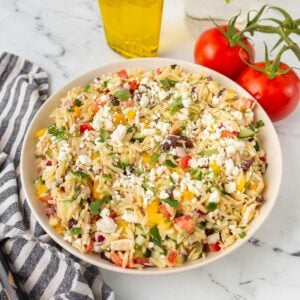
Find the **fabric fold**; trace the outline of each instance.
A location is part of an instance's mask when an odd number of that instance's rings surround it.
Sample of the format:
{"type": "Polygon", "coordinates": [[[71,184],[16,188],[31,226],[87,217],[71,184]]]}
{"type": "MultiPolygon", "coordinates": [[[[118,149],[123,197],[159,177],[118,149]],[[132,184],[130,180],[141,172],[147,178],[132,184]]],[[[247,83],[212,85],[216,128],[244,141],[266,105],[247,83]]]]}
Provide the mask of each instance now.
{"type": "MultiPolygon", "coordinates": [[[[32,118],[48,96],[49,86],[47,73],[35,64],[12,54],[4,53],[0,58],[0,240],[2,248],[9,259],[9,263],[19,283],[30,299],[114,299],[114,294],[107,285],[103,282],[98,268],[81,261],[63,250],[45,233],[31,212],[21,186],[19,170],[20,156],[23,138],[32,118]]],[[[0,296],[5,288],[0,283],[0,296]]]]}

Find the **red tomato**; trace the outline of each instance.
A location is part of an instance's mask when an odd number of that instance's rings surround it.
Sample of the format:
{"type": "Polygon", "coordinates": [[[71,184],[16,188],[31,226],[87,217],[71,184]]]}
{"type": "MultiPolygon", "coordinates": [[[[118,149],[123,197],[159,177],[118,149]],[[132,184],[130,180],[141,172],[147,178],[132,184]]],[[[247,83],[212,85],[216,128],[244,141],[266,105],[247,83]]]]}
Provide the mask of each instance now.
{"type": "MultiPolygon", "coordinates": [[[[219,28],[215,27],[205,31],[201,34],[196,42],[194,50],[194,61],[198,64],[200,64],[215,70],[227,76],[232,79],[236,79],[247,66],[243,61],[244,60],[249,63],[253,63],[254,57],[254,48],[246,38],[243,39],[242,42],[247,45],[252,57],[239,45],[231,46],[229,41],[227,37],[221,32],[219,28]]],[[[226,32],[229,26],[225,25],[220,27],[226,32]]]]}
{"type": "Polygon", "coordinates": [[[169,252],[169,253],[167,257],[167,260],[172,264],[176,264],[177,255],[177,251],[173,251],[169,252]]]}
{"type": "Polygon", "coordinates": [[[221,247],[219,246],[219,242],[215,242],[217,243],[209,244],[205,244],[205,251],[208,252],[217,252],[221,250],[221,247]]]}
{"type": "Polygon", "coordinates": [[[134,107],[134,101],[127,101],[123,104],[125,104],[125,107],[134,107]]]}
{"type": "Polygon", "coordinates": [[[116,73],[120,76],[118,77],[124,78],[128,78],[128,74],[126,70],[123,69],[119,71],[116,73]]]}
{"type": "Polygon", "coordinates": [[[244,111],[248,109],[252,109],[254,107],[255,103],[255,101],[254,100],[249,98],[244,98],[244,96],[241,100],[241,103],[239,109],[244,110],[244,111]]]}
{"type": "Polygon", "coordinates": [[[53,197],[49,194],[47,195],[42,198],[43,200],[44,201],[48,203],[48,202],[53,200],[53,197]]]}
{"type": "MultiPolygon", "coordinates": [[[[272,79],[269,78],[267,74],[248,67],[240,76],[237,81],[245,89],[260,103],[271,119],[273,121],[277,121],[282,119],[289,115],[296,107],[300,98],[300,81],[298,75],[291,69],[288,73],[279,75],[272,79]]],[[[290,67],[283,63],[280,63],[279,68],[281,70],[285,70],[290,67]]],[[[265,69],[265,62],[255,63],[255,66],[265,69]]]]}
{"type": "Polygon", "coordinates": [[[87,129],[89,131],[93,129],[91,124],[89,123],[82,123],[79,125],[80,129],[80,133],[84,133],[87,129]]]}
{"type": "Polygon", "coordinates": [[[94,102],[91,107],[91,110],[95,113],[97,113],[99,109],[99,102],[94,102]]]}
{"type": "Polygon", "coordinates": [[[129,82],[130,90],[130,92],[132,92],[136,90],[139,86],[139,85],[136,80],[132,80],[134,81],[129,82]]]}
{"type": "Polygon", "coordinates": [[[116,265],[121,267],[122,265],[122,260],[120,256],[116,253],[112,252],[110,255],[110,258],[112,262],[116,265]]]}
{"type": "Polygon", "coordinates": [[[168,210],[165,204],[161,204],[159,210],[160,208],[160,211],[163,215],[164,217],[169,218],[172,216],[170,212],[168,210]]]}
{"type": "Polygon", "coordinates": [[[150,258],[142,257],[136,257],[135,259],[134,257],[134,262],[138,264],[142,264],[142,265],[150,262],[150,258]]]}
{"type": "Polygon", "coordinates": [[[91,252],[93,249],[93,241],[92,241],[88,244],[90,245],[87,245],[85,249],[87,253],[88,252],[91,252]]]}
{"type": "Polygon", "coordinates": [[[49,161],[46,162],[46,166],[52,166],[52,161],[47,160],[49,161]]]}
{"type": "Polygon", "coordinates": [[[175,222],[181,229],[186,231],[188,232],[192,232],[195,226],[195,223],[192,217],[190,216],[183,216],[175,218],[175,222]]]}
{"type": "Polygon", "coordinates": [[[188,168],[189,162],[189,161],[192,157],[188,155],[183,156],[180,160],[180,161],[179,165],[181,169],[185,169],[188,168]]]}
{"type": "Polygon", "coordinates": [[[227,130],[223,130],[221,133],[221,137],[223,137],[232,138],[237,137],[238,133],[234,131],[232,132],[227,130]]]}

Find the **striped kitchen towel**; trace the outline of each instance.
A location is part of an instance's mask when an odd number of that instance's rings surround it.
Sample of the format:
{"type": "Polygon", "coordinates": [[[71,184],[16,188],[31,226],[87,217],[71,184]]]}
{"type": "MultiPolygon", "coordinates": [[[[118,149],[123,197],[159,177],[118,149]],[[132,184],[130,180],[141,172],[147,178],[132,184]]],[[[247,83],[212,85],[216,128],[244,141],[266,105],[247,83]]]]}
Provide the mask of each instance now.
{"type": "MultiPolygon", "coordinates": [[[[48,77],[43,69],[28,61],[11,54],[5,53],[0,58],[0,242],[16,280],[30,299],[103,299],[114,300],[114,294],[102,280],[98,268],[83,262],[67,253],[52,241],[37,222],[31,212],[24,196],[20,182],[19,169],[20,153],[24,134],[31,120],[48,95],[48,77]]],[[[4,281],[0,279],[0,299],[8,299],[4,281]]]]}

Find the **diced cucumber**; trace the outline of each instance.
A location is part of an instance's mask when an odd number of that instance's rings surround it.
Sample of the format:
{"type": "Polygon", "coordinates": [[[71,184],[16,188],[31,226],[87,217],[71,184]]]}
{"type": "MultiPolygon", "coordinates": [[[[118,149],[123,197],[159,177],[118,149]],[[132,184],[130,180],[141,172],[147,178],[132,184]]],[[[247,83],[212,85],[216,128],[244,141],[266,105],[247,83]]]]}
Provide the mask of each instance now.
{"type": "Polygon", "coordinates": [[[238,135],[239,138],[248,138],[253,136],[258,132],[250,128],[245,128],[241,130],[238,135]]]}
{"type": "Polygon", "coordinates": [[[132,140],[137,141],[138,141],[142,142],[145,138],[145,136],[140,133],[134,133],[132,137],[132,140]]]}

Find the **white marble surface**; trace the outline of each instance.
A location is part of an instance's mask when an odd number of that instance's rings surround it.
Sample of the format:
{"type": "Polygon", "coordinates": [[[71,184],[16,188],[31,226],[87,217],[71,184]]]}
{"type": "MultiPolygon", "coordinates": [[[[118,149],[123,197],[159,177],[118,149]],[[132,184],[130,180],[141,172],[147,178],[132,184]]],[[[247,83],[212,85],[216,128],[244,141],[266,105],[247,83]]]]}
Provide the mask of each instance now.
{"type": "MultiPolygon", "coordinates": [[[[160,277],[140,277],[115,274],[106,271],[102,273],[106,280],[116,291],[117,299],[124,300],[170,299],[174,300],[185,299],[260,299],[300,299],[300,201],[298,188],[300,181],[299,171],[300,167],[300,106],[287,120],[275,124],[280,140],[283,152],[284,169],[282,185],[277,203],[269,218],[256,235],[244,246],[232,254],[204,268],[180,274],[160,277]]],[[[0,52],[9,51],[24,57],[38,64],[48,71],[51,81],[52,91],[73,77],[89,69],[123,59],[106,45],[104,34],[99,15],[96,0],[0,0],[0,52]]],[[[192,61],[194,39],[185,28],[183,17],[183,2],[179,0],[166,0],[165,3],[159,56],[175,58],[192,61]]],[[[284,5],[296,16],[300,14],[299,0],[286,0],[284,5]]],[[[289,54],[286,59],[292,66],[298,62],[289,54]]],[[[262,58],[261,46],[258,46],[258,59],[262,58]]],[[[256,42],[260,45],[263,37],[256,42]]],[[[273,0],[277,4],[283,1],[273,0]]]]}

